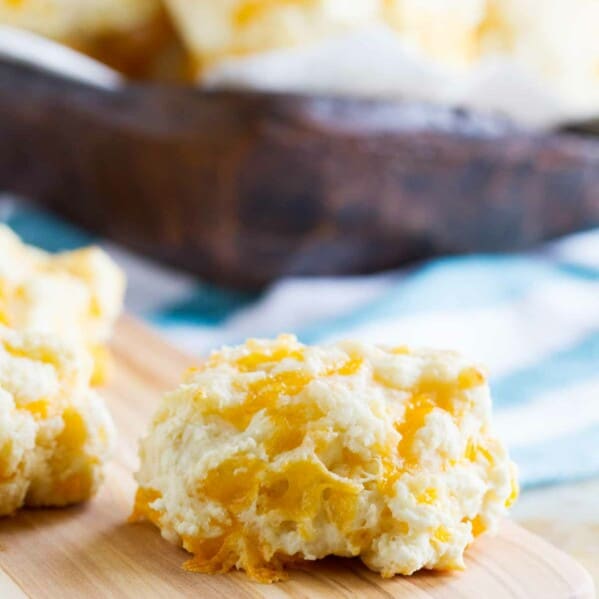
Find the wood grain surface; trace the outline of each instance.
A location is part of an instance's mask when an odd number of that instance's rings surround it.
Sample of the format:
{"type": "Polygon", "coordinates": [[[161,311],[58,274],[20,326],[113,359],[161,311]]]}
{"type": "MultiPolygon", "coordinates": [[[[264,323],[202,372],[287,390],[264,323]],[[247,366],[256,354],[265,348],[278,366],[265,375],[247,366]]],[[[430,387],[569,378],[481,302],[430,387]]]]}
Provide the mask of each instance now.
{"type": "Polygon", "coordinates": [[[174,386],[192,360],[171,348],[141,325],[125,318],[119,327],[114,346],[117,367],[112,384],[105,394],[116,420],[120,435],[118,451],[108,470],[107,480],[98,496],[86,505],[60,510],[24,510],[15,517],[0,521],[0,598],[5,599],[52,599],[109,598],[154,599],[168,597],[235,598],[381,598],[448,599],[452,597],[478,599],[540,598],[547,599],[591,599],[594,595],[590,577],[576,562],[538,537],[509,522],[505,522],[498,537],[482,537],[467,553],[467,571],[453,574],[425,573],[386,580],[367,570],[358,560],[328,559],[291,572],[290,580],[273,585],[262,585],[248,581],[242,573],[213,576],[185,572],[180,567],[186,556],[182,550],[164,541],[151,525],[126,523],[135,490],[131,472],[136,468],[136,440],[143,431],[162,392],[174,386]]]}
{"type": "Polygon", "coordinates": [[[210,92],[185,87],[131,83],[115,91],[101,90],[0,60],[0,189],[13,191],[40,202],[90,229],[153,257],[191,270],[211,281],[239,287],[258,288],[283,275],[326,275],[376,271],[434,255],[478,251],[510,251],[530,247],[542,240],[599,224],[599,140],[572,134],[534,132],[519,128],[502,119],[424,103],[260,93],[210,92]]]}
{"type": "Polygon", "coordinates": [[[599,501],[599,477],[593,479],[527,490],[523,493],[512,511],[512,518],[525,528],[547,540],[576,559],[589,573],[594,580],[595,588],[599,590],[599,501]]]}

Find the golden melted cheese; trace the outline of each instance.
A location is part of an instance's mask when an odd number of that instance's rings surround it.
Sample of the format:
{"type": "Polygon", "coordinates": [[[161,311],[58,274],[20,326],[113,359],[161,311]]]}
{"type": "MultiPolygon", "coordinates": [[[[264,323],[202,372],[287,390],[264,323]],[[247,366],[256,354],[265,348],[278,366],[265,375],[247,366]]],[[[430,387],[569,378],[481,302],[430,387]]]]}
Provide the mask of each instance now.
{"type": "Polygon", "coordinates": [[[165,396],[147,437],[141,442],[139,484],[132,520],[149,520],[161,529],[163,535],[194,555],[184,566],[197,572],[223,572],[237,567],[258,581],[269,582],[283,577],[285,563],[301,560],[313,560],[329,555],[360,556],[369,567],[385,576],[411,573],[421,568],[462,569],[464,550],[477,534],[495,527],[517,493],[516,475],[502,446],[491,434],[489,390],[481,370],[454,353],[373,346],[347,342],[324,348],[303,346],[292,336],[284,335],[272,341],[249,340],[245,345],[216,352],[200,367],[189,371],[181,388],[165,396]]]}

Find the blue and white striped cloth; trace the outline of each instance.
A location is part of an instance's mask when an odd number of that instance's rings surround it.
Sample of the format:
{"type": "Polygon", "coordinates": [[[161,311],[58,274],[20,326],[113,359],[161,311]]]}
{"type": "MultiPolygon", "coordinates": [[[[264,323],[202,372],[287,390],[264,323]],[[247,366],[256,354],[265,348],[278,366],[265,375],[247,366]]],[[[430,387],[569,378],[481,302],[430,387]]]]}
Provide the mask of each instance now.
{"type": "Polygon", "coordinates": [[[487,365],[491,374],[497,426],[519,465],[524,486],[561,482],[599,474],[599,230],[571,236],[526,255],[453,257],[434,260],[418,268],[370,276],[335,278],[297,278],[281,280],[259,295],[244,294],[209,286],[186,274],[163,268],[74,228],[46,214],[8,199],[0,200],[0,219],[8,222],[27,241],[52,250],[65,249],[92,242],[100,242],[126,270],[129,278],[128,309],[157,326],[174,344],[198,355],[222,344],[238,343],[248,336],[271,336],[281,332],[295,332],[302,341],[314,343],[349,337],[373,341],[454,348],[487,365]]]}

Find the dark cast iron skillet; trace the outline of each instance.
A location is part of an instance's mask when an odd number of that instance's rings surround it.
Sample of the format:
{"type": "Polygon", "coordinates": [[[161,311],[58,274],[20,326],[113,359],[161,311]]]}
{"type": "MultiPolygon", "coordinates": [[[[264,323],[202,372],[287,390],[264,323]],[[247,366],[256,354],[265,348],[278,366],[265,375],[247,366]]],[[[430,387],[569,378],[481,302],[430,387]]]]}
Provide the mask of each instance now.
{"type": "Polygon", "coordinates": [[[576,132],[539,132],[520,128],[505,119],[425,103],[263,93],[205,91],[185,86],[126,82],[103,72],[96,82],[56,72],[45,63],[4,53],[0,58],[0,189],[20,193],[95,231],[160,260],[188,269],[213,282],[244,288],[258,288],[283,275],[323,275],[371,272],[439,254],[520,250],[561,234],[599,225],[599,140],[576,132]]]}

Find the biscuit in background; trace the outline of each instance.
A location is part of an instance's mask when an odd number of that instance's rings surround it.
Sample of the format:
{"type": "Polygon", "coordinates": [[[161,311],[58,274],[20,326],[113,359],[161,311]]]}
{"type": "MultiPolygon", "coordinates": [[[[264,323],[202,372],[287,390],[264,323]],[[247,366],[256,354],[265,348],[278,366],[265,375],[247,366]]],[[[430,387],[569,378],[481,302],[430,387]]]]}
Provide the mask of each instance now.
{"type": "Polygon", "coordinates": [[[103,478],[103,464],[111,453],[115,439],[115,430],[110,416],[102,400],[90,386],[92,364],[89,356],[72,345],[59,340],[54,336],[29,332],[23,333],[0,326],[0,516],[10,515],[22,506],[39,507],[60,507],[87,500],[96,492],[103,478]]]}
{"type": "Polygon", "coordinates": [[[0,324],[19,330],[33,331],[53,334],[83,348],[95,357],[94,382],[99,384],[106,379],[108,362],[106,346],[123,307],[125,287],[125,277],[120,269],[103,250],[93,247],[56,254],[51,254],[25,244],[6,226],[0,225],[0,324]]]}

